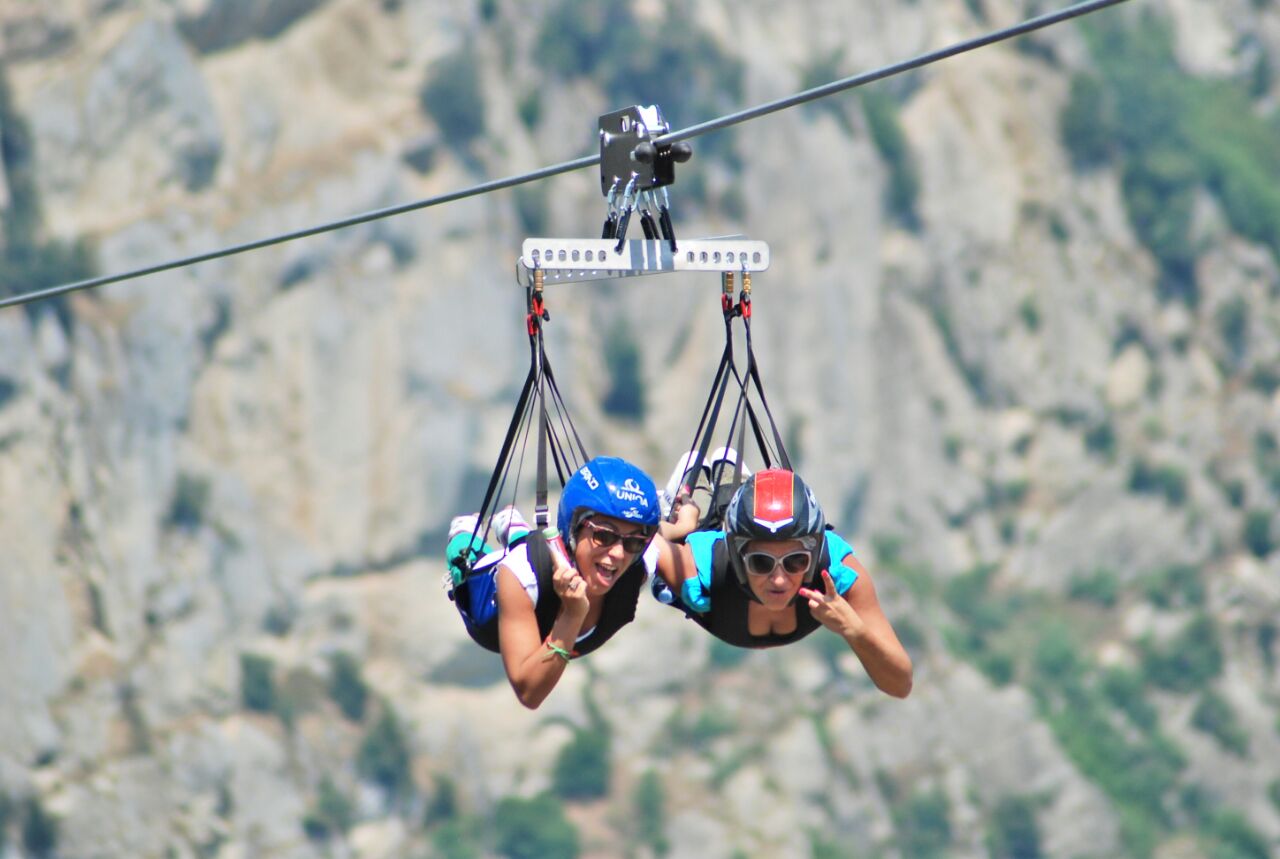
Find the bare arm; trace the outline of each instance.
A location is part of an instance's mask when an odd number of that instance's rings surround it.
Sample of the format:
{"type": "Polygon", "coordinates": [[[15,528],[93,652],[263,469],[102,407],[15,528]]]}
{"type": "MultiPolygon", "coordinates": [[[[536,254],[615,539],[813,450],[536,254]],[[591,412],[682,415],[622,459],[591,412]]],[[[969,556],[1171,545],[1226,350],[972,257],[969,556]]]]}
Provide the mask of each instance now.
{"type": "Polygon", "coordinates": [[[836,593],[834,583],[827,571],[823,571],[824,592],[802,587],[800,595],[808,599],[811,612],[825,626],[841,635],[850,646],[877,687],[891,696],[905,698],[910,693],[913,682],[912,662],[882,610],[870,574],[855,556],[849,555],[842,562],[858,573],[857,579],[842,596],[836,593]]]}
{"type": "Polygon", "coordinates": [[[661,534],[654,538],[659,551],[656,573],[674,593],[680,594],[685,580],[696,575],[692,551],[686,544],[669,542],[661,534]]]}
{"type": "Polygon", "coordinates": [[[687,495],[682,495],[675,500],[676,518],[674,522],[663,521],[659,523],[659,534],[668,541],[681,541],[690,533],[695,530],[701,515],[699,508],[687,495]]]}
{"type": "MultiPolygon", "coordinates": [[[[554,688],[567,666],[567,661],[544,644],[544,639],[540,637],[533,603],[514,573],[504,566],[499,569],[497,576],[497,597],[499,613],[499,645],[505,671],[519,701],[529,709],[536,709],[554,688]]],[[[566,651],[572,651],[588,609],[584,583],[571,567],[558,567],[553,577],[553,586],[563,601],[557,618],[545,641],[566,651]]]]}

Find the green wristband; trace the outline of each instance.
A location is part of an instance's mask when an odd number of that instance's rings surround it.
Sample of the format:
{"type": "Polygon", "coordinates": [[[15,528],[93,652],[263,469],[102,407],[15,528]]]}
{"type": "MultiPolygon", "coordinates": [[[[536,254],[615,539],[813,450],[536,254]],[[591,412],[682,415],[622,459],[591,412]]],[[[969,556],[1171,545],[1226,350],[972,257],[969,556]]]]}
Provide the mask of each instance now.
{"type": "Polygon", "coordinates": [[[572,658],[572,654],[567,650],[561,647],[554,645],[548,638],[544,643],[551,653],[549,653],[547,658],[549,658],[553,655],[557,655],[563,658],[567,664],[572,658]]]}

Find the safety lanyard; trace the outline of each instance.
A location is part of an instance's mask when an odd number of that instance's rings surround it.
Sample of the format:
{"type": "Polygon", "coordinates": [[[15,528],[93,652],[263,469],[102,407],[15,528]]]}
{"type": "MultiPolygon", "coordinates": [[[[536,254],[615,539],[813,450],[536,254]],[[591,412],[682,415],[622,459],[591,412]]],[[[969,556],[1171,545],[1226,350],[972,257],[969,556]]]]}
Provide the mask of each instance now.
{"type": "Polygon", "coordinates": [[[519,449],[522,461],[532,423],[536,420],[535,524],[540,530],[549,524],[548,483],[548,453],[562,487],[573,470],[588,459],[581,437],[573,423],[547,357],[544,336],[544,324],[550,317],[544,303],[541,277],[537,277],[527,291],[526,325],[530,347],[530,365],[496,463],[488,484],[472,535],[473,544],[483,534],[488,538],[488,519],[496,499],[502,497],[519,449]]]}
{"type": "Polygon", "coordinates": [[[736,305],[733,299],[734,274],[725,272],[722,276],[722,309],[725,331],[725,346],[694,437],[695,458],[686,471],[682,480],[681,493],[691,493],[706,460],[731,381],[736,383],[737,400],[732,409],[727,435],[731,447],[736,437],[738,454],[732,486],[736,489],[743,477],[743,449],[746,425],[750,423],[765,468],[773,464],[773,452],[781,466],[790,470],[791,464],[782,436],[770,409],[764,392],[751,334],[752,307],[750,293],[750,274],[743,273],[743,288],[736,305]],[[744,372],[739,372],[733,348],[733,322],[735,318],[742,320],[746,355],[744,372]],[[750,397],[752,389],[758,398],[769,425],[773,441],[772,451],[750,397]]]}

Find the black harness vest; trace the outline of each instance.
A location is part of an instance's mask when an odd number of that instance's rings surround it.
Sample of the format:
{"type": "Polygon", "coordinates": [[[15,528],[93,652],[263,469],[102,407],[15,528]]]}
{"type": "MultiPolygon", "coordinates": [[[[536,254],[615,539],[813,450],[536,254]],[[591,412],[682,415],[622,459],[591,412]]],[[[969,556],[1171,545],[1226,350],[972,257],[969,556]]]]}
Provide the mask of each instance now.
{"type": "MultiPolygon", "coordinates": [[[[639,595],[646,578],[643,556],[638,556],[635,562],[626,569],[605,596],[601,614],[595,627],[588,637],[577,642],[573,648],[573,656],[582,656],[592,652],[609,640],[618,630],[634,620],[639,595]]],[[[524,541],[530,564],[536,575],[538,586],[538,595],[535,612],[540,637],[545,639],[552,629],[561,606],[561,600],[554,590],[552,580],[554,569],[549,547],[541,534],[534,530],[524,541]]],[[[478,625],[467,624],[467,629],[474,641],[490,651],[500,652],[497,613],[488,622],[478,625]]]]}
{"type": "MultiPolygon", "coordinates": [[[[761,636],[751,635],[748,625],[748,608],[752,601],[730,567],[727,540],[720,540],[714,545],[712,553],[712,572],[709,595],[711,607],[707,613],[693,612],[677,598],[672,604],[684,610],[687,616],[720,640],[738,647],[758,649],[784,645],[804,638],[822,625],[810,613],[807,600],[797,597],[793,604],[796,615],[797,625],[794,631],[784,634],[771,633],[761,636]]],[[[818,569],[827,569],[831,559],[824,542],[818,569]]]]}

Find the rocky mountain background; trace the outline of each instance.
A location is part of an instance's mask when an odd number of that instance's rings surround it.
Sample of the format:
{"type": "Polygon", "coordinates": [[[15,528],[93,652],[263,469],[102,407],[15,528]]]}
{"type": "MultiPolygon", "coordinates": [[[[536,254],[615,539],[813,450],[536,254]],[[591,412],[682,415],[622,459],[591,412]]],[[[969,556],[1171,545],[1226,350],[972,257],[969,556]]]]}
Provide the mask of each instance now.
{"type": "MultiPolygon", "coordinates": [[[[681,236],[739,234],[770,242],[773,268],[755,281],[755,340],[771,402],[805,475],[874,573],[882,600],[916,663],[915,691],[903,702],[878,694],[854,658],[821,634],[781,651],[750,653],[713,645],[693,624],[645,599],[636,624],[598,655],[575,665],[538,712],[518,706],[494,657],[473,647],[440,584],[448,518],[477,506],[528,361],[513,263],[525,235],[596,235],[604,210],[592,170],[0,313],[0,857],[22,857],[726,857],[1122,857],[1257,859],[1280,855],[1280,392],[1280,7],[1271,0],[1135,0],[1110,11],[698,140],[672,191],[681,236]]],[[[808,2],[505,0],[0,0],[0,295],[108,274],[468,186],[592,152],[597,115],[631,103],[659,103],[676,128],[954,42],[1052,8],[1039,0],[808,2]]],[[[722,344],[715,276],[550,288],[549,348],[575,418],[591,449],[633,457],[662,479],[690,440],[722,344]]]]}

